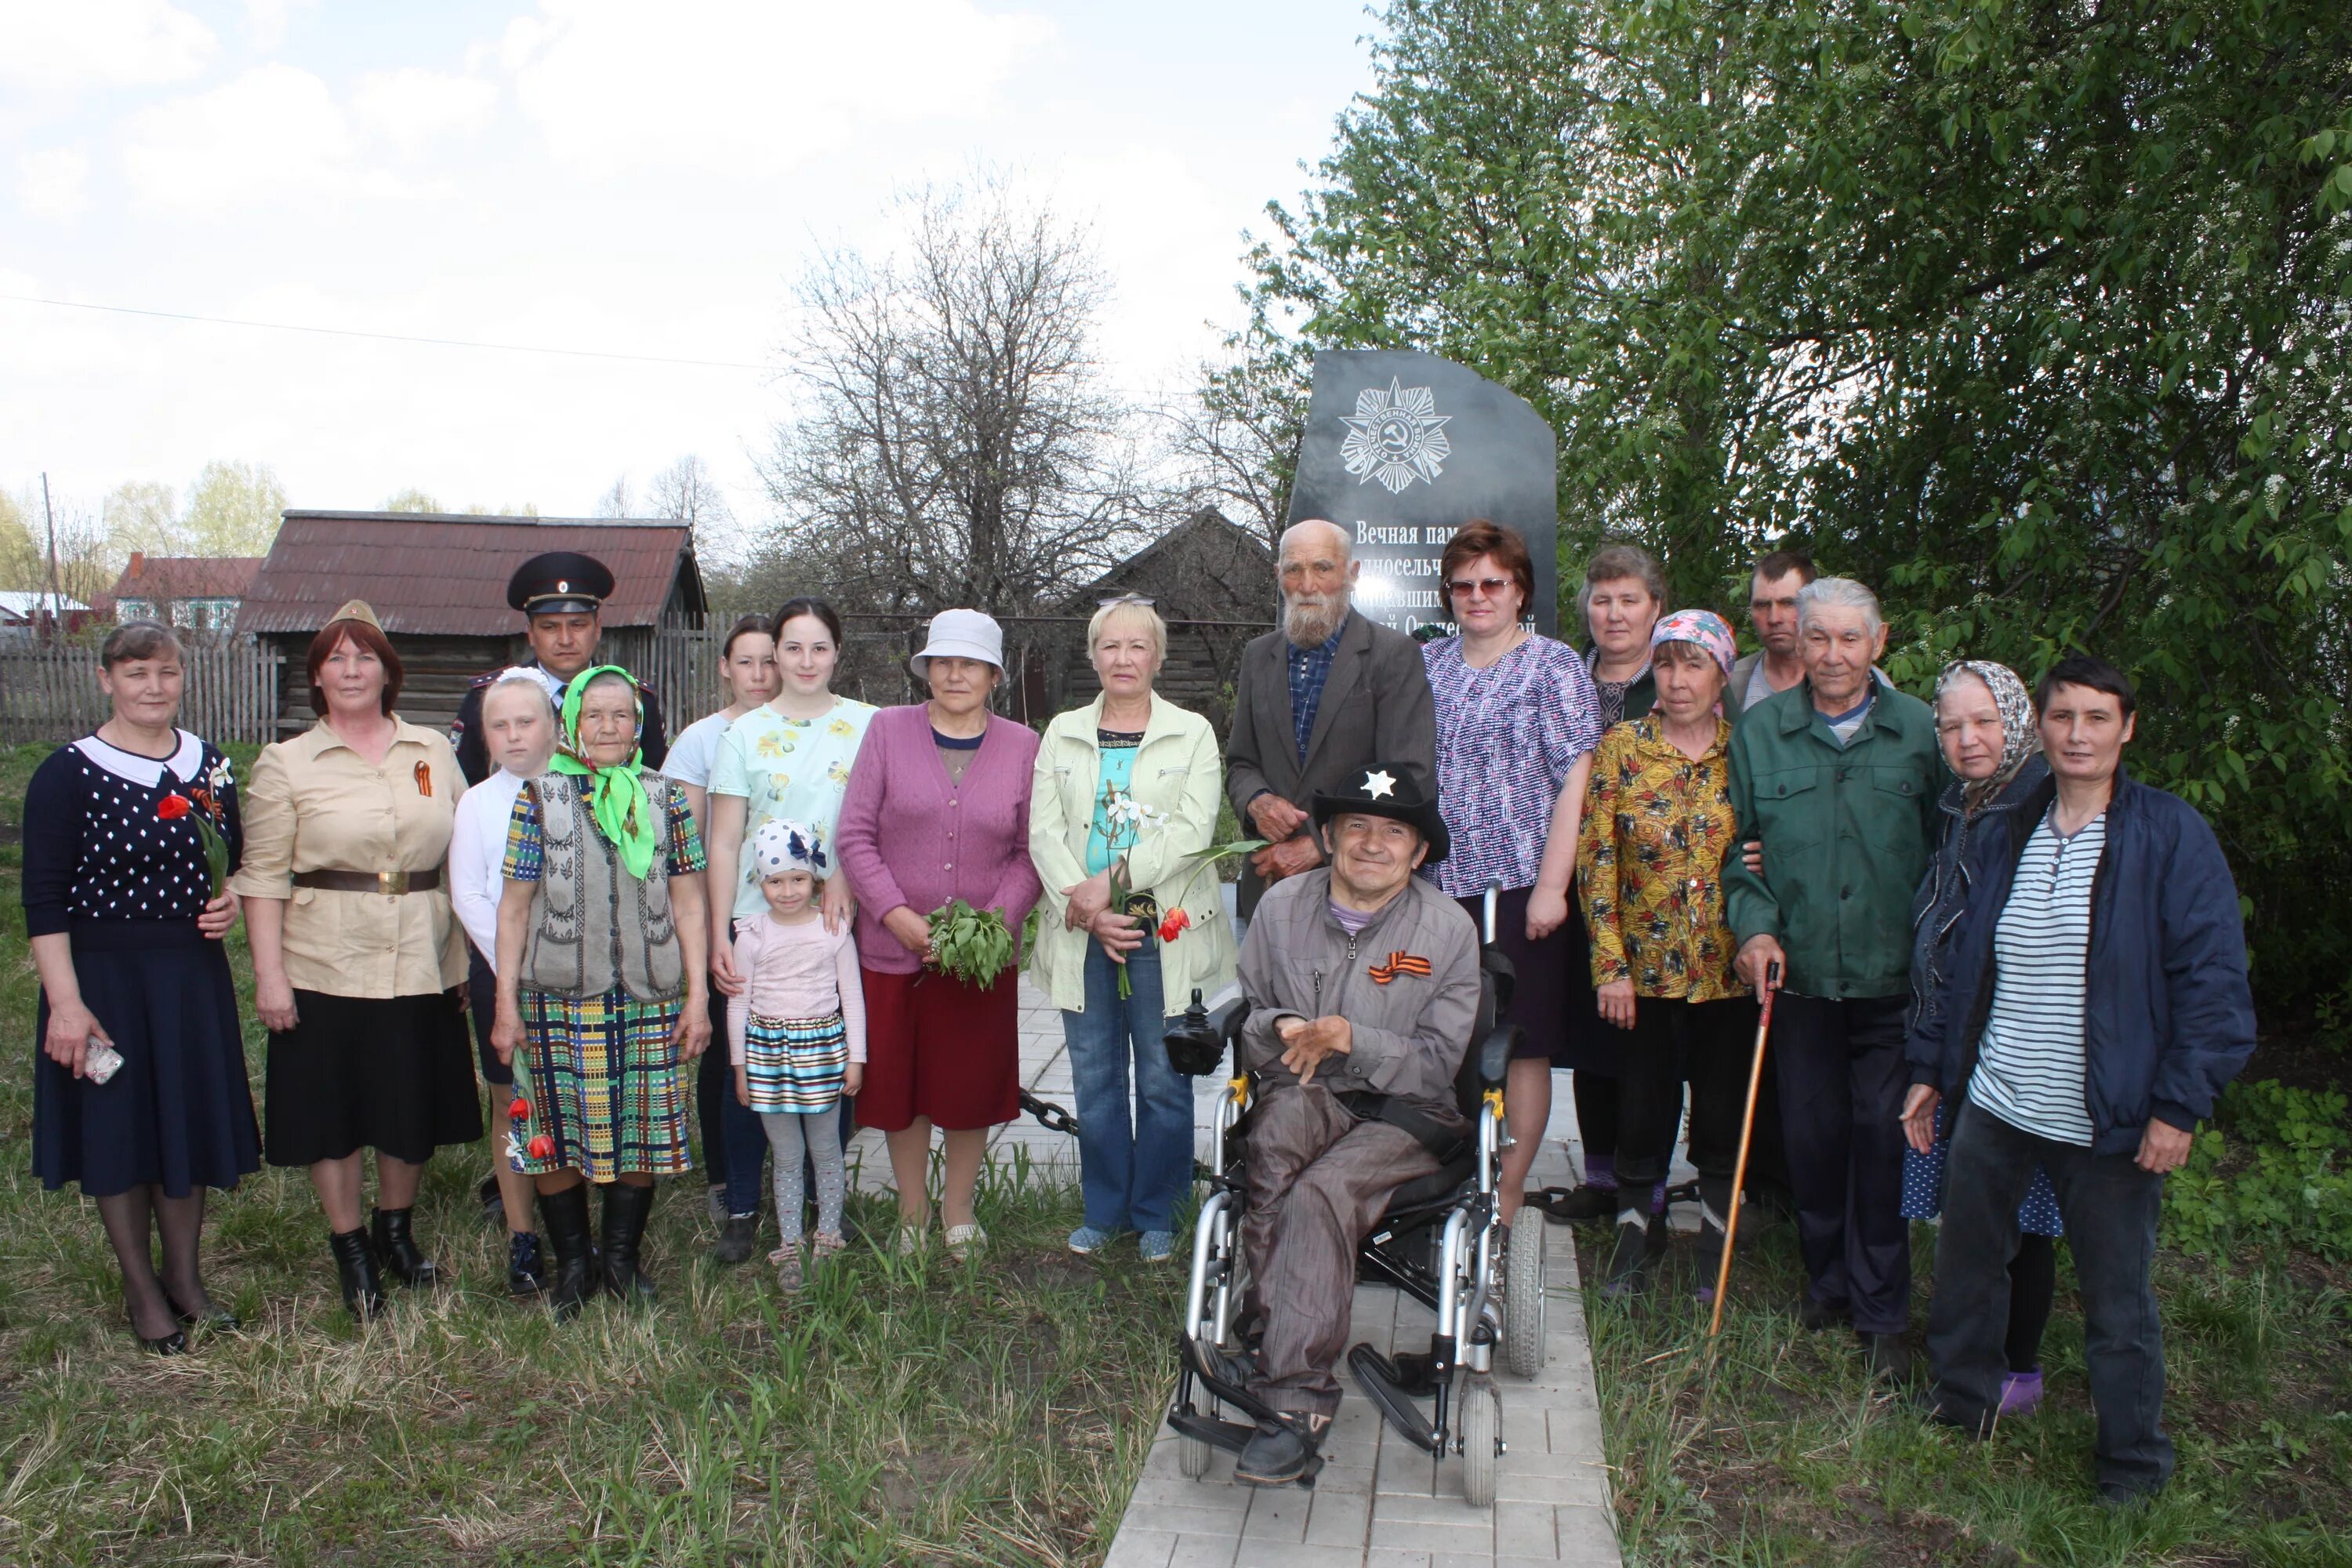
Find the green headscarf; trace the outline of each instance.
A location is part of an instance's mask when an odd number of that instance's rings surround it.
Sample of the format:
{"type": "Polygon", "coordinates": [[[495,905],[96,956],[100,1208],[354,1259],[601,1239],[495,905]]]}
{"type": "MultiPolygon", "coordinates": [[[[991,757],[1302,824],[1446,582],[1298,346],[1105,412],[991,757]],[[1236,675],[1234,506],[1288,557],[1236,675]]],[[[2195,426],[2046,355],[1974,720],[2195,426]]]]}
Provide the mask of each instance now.
{"type": "Polygon", "coordinates": [[[582,702],[585,691],[597,678],[610,672],[629,682],[635,706],[638,730],[643,730],[643,703],[635,699],[635,683],[625,668],[607,664],[583,671],[566,688],[561,709],[561,743],[550,762],[554,772],[594,780],[591,792],[592,812],[600,829],[619,852],[624,867],[632,877],[641,879],[648,873],[666,823],[656,822],[655,811],[638,774],[643,752],[635,749],[625,764],[600,767],[586,762],[578,737],[582,702]]]}

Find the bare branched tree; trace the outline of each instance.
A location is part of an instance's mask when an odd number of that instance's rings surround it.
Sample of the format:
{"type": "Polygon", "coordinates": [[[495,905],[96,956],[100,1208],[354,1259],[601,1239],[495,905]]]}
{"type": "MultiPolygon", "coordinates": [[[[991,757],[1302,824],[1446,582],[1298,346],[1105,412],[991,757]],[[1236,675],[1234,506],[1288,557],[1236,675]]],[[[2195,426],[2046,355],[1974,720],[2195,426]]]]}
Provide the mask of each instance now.
{"type": "Polygon", "coordinates": [[[780,429],[762,475],[782,521],[764,553],[854,607],[928,613],[960,604],[1007,615],[1032,610],[1097,575],[1139,536],[1139,484],[1129,415],[1104,389],[1093,336],[1108,290],[1086,231],[1014,196],[1001,178],[983,176],[956,190],[925,190],[903,200],[908,238],[903,255],[877,261],[845,249],[822,253],[797,291],[806,324],[792,349],[790,372],[805,394],[804,413],[780,429]]]}
{"type": "Polygon", "coordinates": [[[1283,530],[1307,403],[1310,362],[1304,351],[1254,326],[1227,341],[1227,357],[1203,365],[1195,396],[1172,411],[1172,446],[1188,507],[1213,507],[1229,520],[1274,545],[1283,530]]]}

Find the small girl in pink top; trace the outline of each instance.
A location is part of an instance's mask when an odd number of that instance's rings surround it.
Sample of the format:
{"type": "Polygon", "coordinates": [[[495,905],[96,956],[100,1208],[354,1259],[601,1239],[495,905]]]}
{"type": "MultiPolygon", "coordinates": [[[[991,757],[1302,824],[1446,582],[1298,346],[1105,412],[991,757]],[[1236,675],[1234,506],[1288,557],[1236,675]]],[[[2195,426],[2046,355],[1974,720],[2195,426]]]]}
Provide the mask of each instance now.
{"type": "Polygon", "coordinates": [[[753,838],[751,859],[770,912],[738,922],[733,957],[745,989],[729,1001],[728,1027],[739,1102],[760,1114],[772,1152],[776,1206],[782,1244],[769,1260],[777,1265],[780,1288],[795,1292],[803,1284],[803,1155],[814,1164],[819,1218],[809,1251],[819,1257],[841,1250],[845,1179],[836,1119],[843,1092],[856,1093],[866,1058],[864,1000],[855,944],[848,931],[829,931],[821,917],[816,883],[827,871],[828,856],[812,829],[779,817],[763,823],[753,838]]]}

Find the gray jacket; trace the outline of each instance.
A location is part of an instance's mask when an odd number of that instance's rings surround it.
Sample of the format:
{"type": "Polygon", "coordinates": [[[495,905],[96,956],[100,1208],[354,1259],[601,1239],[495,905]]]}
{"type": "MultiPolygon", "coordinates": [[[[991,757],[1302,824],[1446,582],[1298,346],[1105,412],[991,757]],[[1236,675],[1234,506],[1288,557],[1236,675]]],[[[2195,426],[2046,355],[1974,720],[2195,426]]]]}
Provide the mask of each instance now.
{"type": "MultiPolygon", "coordinates": [[[[1255,836],[1247,805],[1258,794],[1269,792],[1306,810],[1318,792],[1330,792],[1376,763],[1402,766],[1414,793],[1433,797],[1436,791],[1434,702],[1420,647],[1411,638],[1350,610],[1322,694],[1303,764],[1295,741],[1287,663],[1288,642],[1280,630],[1257,637],[1244,647],[1236,674],[1234,718],[1225,751],[1228,792],[1244,835],[1255,836]]],[[[1249,918],[1265,888],[1254,868],[1244,862],[1238,891],[1238,910],[1249,918]]]]}
{"type": "MultiPolygon", "coordinates": [[[[657,846],[645,879],[632,878],[621,863],[617,850],[594,822],[583,779],[551,772],[530,784],[541,818],[542,865],[520,979],[521,988],[575,999],[599,996],[618,986],[638,1002],[673,1001],[684,991],[683,958],[667,882],[667,843],[657,846]]],[[[638,772],[657,823],[667,824],[675,784],[648,769],[638,772]]]]}
{"type": "Polygon", "coordinates": [[[1280,1063],[1284,1047],[1275,1026],[1282,1017],[1342,1016],[1352,1026],[1351,1050],[1325,1058],[1313,1079],[1339,1093],[1372,1090],[1403,1098],[1443,1121],[1460,1123],[1452,1087],[1475,1025],[1481,984],[1476,928],[1458,904],[1418,875],[1359,933],[1351,938],[1330,915],[1330,871],[1320,868],[1279,882],[1266,894],[1245,934],[1240,954],[1240,984],[1250,1006],[1240,1049],[1244,1068],[1270,1075],[1275,1087],[1296,1079],[1280,1063]],[[1426,975],[1399,958],[1426,959],[1426,975]]]}

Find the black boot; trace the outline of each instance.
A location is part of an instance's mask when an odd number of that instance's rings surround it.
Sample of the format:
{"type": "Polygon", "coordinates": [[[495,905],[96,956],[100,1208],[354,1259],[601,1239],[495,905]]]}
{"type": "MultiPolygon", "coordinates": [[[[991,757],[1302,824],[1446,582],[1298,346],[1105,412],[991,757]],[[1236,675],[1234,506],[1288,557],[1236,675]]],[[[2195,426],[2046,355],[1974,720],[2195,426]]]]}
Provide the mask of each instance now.
{"type": "Polygon", "coordinates": [[[614,1182],[604,1189],[602,1258],[604,1287],[615,1297],[628,1303],[651,1306],[658,1300],[654,1285],[639,1266],[640,1245],[655,1194],[652,1186],[614,1182]]]}
{"type": "Polygon", "coordinates": [[[1731,1183],[1729,1179],[1702,1177],[1699,1184],[1701,1210],[1698,1245],[1695,1257],[1696,1275],[1694,1289],[1697,1300],[1704,1303],[1713,1302],[1721,1268],[1726,1236],[1726,1224],[1731,1205],[1731,1183]]]}
{"type": "Polygon", "coordinates": [[[539,1237],[534,1232],[510,1233],[507,1279],[510,1295],[520,1298],[535,1294],[545,1289],[545,1268],[539,1237]]]}
{"type": "Polygon", "coordinates": [[[591,1255],[590,1223],[586,1184],[580,1184],[558,1193],[541,1193],[538,1198],[544,1236],[555,1254],[555,1267],[546,1293],[550,1304],[559,1321],[575,1317],[598,1287],[591,1255]]]}
{"type": "Polygon", "coordinates": [[[386,1304],[376,1258],[367,1231],[363,1228],[331,1234],[331,1249],[335,1259],[347,1308],[364,1321],[383,1311],[386,1304]]]}
{"type": "Polygon", "coordinates": [[[437,1282],[437,1268],[415,1243],[411,1228],[412,1209],[390,1210],[379,1208],[373,1212],[373,1239],[375,1250],[384,1270],[405,1286],[432,1286],[437,1282]]]}

